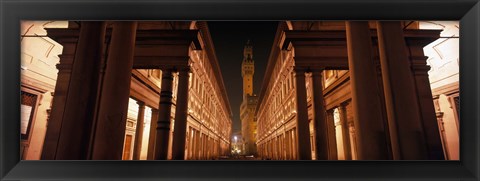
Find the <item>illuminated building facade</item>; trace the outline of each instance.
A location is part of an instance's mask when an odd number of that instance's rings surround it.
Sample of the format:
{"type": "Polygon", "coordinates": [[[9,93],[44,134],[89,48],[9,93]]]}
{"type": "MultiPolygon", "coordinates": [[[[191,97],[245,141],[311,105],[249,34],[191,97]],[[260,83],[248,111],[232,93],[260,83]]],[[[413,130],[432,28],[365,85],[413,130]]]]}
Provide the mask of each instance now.
{"type": "Polygon", "coordinates": [[[459,67],[460,62],[459,55],[459,21],[422,21],[418,24],[420,29],[437,29],[442,30],[440,36],[442,37],[423,48],[426,56],[428,56],[427,63],[431,68],[428,73],[431,85],[436,113],[437,117],[446,159],[451,160],[459,160],[459,147],[459,133],[460,127],[459,112],[460,108],[459,77],[460,76],[459,67]]]}
{"type": "MultiPolygon", "coordinates": [[[[91,22],[21,21],[21,157],[26,160],[49,159],[135,159],[211,159],[231,153],[231,112],[206,22],[91,22]]],[[[383,159],[459,159],[459,93],[458,22],[423,21],[419,22],[392,22],[404,27],[403,33],[398,31],[397,25],[388,24],[343,22],[299,22],[289,21],[280,23],[270,57],[268,67],[253,119],[258,123],[257,135],[253,139],[244,137],[239,140],[243,149],[247,150],[247,139],[256,141],[258,155],[265,159],[314,159],[318,160],[383,159]],[[401,58],[410,65],[391,65],[389,59],[401,58]],[[406,48],[405,54],[390,48],[406,48]],[[405,66],[411,66],[411,71],[404,70],[405,66]],[[396,92],[398,85],[402,91],[396,92]]],[[[253,80],[253,58],[250,75],[253,80]]],[[[253,87],[244,91],[253,94],[253,87]]]]}
{"type": "Polygon", "coordinates": [[[418,22],[397,22],[368,21],[360,22],[328,21],[306,22],[287,21],[279,24],[269,60],[255,116],[258,124],[257,145],[259,154],[263,159],[339,160],[442,160],[447,158],[436,116],[428,72],[430,68],[427,64],[427,58],[424,53],[424,47],[440,38],[440,30],[421,30],[418,22]]]}
{"type": "MultiPolygon", "coordinates": [[[[41,104],[26,100],[24,105],[35,108],[35,114],[30,114],[32,125],[29,131],[37,137],[26,136],[30,148],[25,147],[22,159],[60,159],[81,160],[85,159],[104,160],[139,159],[211,159],[230,153],[231,121],[231,111],[212,42],[206,22],[187,21],[177,22],[154,22],[142,21],[118,22],[63,22],[62,26],[41,26],[43,34],[29,32],[38,22],[22,22],[22,70],[22,88],[35,79],[34,73],[49,76],[43,81],[49,83],[49,89],[43,92],[42,96],[46,96],[41,104]],[[45,48],[54,55],[51,61],[47,58],[37,62],[32,55],[36,50],[42,56],[39,48],[45,48]],[[33,60],[47,69],[38,70],[32,65],[33,60]]],[[[26,91],[27,98],[32,94],[26,91]]],[[[22,112],[29,112],[22,107],[22,112]]],[[[31,83],[35,85],[43,85],[40,83],[31,83]]]]}
{"type": "Polygon", "coordinates": [[[55,67],[59,60],[58,56],[62,51],[62,45],[47,37],[41,36],[46,34],[45,28],[67,28],[68,22],[42,21],[23,21],[21,24],[21,61],[20,65],[21,79],[21,128],[20,132],[21,134],[20,153],[21,159],[39,159],[42,152],[42,146],[44,141],[45,133],[49,122],[49,118],[51,111],[51,104],[55,87],[56,80],[58,69],[55,67]]]}
{"type": "Polygon", "coordinates": [[[254,70],[253,47],[248,40],[244,48],[244,57],[242,63],[243,92],[243,99],[242,103],[240,107],[241,131],[245,146],[245,152],[242,154],[249,155],[256,155],[256,123],[254,118],[254,114],[257,103],[257,96],[253,92],[253,80],[254,70]]]}

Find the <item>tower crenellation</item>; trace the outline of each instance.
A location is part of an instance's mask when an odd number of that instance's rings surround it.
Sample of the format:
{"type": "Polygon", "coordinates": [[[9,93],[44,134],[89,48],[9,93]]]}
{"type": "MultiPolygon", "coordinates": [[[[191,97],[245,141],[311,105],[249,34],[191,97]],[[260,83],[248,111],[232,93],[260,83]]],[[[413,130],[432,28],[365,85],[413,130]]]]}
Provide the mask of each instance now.
{"type": "Polygon", "coordinates": [[[244,56],[242,63],[242,67],[243,87],[243,96],[245,99],[246,95],[248,95],[252,96],[253,94],[253,82],[254,68],[253,51],[253,47],[250,42],[250,40],[248,40],[244,48],[243,54],[244,56]]]}

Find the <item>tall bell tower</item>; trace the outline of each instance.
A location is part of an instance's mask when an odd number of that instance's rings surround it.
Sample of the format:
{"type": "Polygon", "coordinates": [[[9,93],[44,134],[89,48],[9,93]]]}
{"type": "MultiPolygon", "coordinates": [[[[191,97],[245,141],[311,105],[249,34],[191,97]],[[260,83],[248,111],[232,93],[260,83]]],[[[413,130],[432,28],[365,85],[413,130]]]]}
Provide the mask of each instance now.
{"type": "Polygon", "coordinates": [[[253,85],[254,65],[252,45],[250,44],[250,40],[248,40],[244,48],[244,52],[243,53],[244,57],[242,63],[242,67],[243,87],[243,98],[245,99],[247,94],[248,95],[253,96],[253,85]]]}
{"type": "Polygon", "coordinates": [[[254,116],[256,105],[258,101],[257,96],[253,92],[253,83],[254,67],[253,52],[253,48],[249,39],[244,48],[242,66],[243,88],[243,99],[242,103],[240,107],[240,116],[242,127],[241,126],[242,138],[245,145],[243,153],[240,154],[244,155],[256,155],[256,122],[254,116]]]}

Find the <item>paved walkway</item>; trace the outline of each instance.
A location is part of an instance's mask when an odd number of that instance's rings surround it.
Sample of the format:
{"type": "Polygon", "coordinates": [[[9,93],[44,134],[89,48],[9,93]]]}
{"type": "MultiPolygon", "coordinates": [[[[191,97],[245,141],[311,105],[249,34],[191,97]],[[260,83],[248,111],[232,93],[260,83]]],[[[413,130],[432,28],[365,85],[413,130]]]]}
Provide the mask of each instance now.
{"type": "Polygon", "coordinates": [[[253,156],[248,156],[238,155],[236,156],[221,156],[217,159],[220,160],[261,160],[261,158],[257,158],[253,156]]]}

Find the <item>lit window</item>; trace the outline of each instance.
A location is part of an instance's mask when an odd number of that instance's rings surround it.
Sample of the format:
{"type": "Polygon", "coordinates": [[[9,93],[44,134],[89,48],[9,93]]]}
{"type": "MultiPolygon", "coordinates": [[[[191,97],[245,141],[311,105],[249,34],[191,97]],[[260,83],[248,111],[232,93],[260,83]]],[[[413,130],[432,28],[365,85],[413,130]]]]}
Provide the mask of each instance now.
{"type": "Polygon", "coordinates": [[[35,109],[36,109],[37,95],[21,91],[21,125],[20,130],[22,139],[28,139],[32,121],[35,109]]]}

